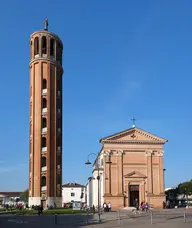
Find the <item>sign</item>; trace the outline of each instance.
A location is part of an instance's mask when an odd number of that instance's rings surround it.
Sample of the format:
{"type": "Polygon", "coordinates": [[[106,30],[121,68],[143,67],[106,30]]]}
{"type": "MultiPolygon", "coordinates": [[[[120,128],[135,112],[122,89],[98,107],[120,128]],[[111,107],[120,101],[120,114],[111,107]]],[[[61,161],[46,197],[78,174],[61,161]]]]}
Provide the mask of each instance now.
{"type": "Polygon", "coordinates": [[[81,210],[81,202],[75,201],[77,202],[73,202],[72,204],[73,210],[81,210]]]}

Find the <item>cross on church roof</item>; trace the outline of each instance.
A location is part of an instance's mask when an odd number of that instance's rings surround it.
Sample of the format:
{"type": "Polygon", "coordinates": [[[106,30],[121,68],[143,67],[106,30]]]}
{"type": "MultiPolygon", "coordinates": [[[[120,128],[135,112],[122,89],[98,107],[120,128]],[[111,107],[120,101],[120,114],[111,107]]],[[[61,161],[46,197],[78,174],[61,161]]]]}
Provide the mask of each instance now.
{"type": "Polygon", "coordinates": [[[135,120],[134,116],[131,120],[133,123],[132,127],[135,127],[136,118],[135,120]]]}

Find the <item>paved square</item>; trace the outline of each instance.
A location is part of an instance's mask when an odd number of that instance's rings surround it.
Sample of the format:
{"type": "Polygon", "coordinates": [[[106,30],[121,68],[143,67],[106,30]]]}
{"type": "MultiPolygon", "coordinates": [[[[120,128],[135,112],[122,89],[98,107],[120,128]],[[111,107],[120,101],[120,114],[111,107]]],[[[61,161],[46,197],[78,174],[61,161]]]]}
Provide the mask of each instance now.
{"type": "Polygon", "coordinates": [[[160,227],[179,228],[192,228],[192,210],[187,210],[186,215],[186,222],[184,222],[184,209],[174,209],[172,210],[154,210],[151,218],[151,214],[147,213],[144,213],[133,215],[131,211],[122,210],[119,212],[115,212],[103,213],[101,216],[102,222],[98,223],[98,214],[92,215],[58,215],[57,218],[57,224],[55,224],[55,215],[41,215],[43,216],[34,215],[26,216],[28,215],[21,216],[0,215],[0,227],[4,227],[9,228],[13,227],[40,228],[44,227],[48,228],[57,227],[99,227],[104,227],[108,228],[113,227],[133,227],[138,228],[153,227],[162,228],[160,227]]]}

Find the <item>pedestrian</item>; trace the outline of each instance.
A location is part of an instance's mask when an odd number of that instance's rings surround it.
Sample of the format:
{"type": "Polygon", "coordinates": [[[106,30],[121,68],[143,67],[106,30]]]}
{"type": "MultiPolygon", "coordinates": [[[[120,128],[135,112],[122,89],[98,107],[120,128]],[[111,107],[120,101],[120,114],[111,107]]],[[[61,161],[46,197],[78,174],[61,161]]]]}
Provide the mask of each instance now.
{"type": "Polygon", "coordinates": [[[142,211],[146,210],[145,209],[145,204],[144,202],[141,206],[142,211]]]}
{"type": "Polygon", "coordinates": [[[104,212],[108,211],[107,210],[107,205],[104,201],[103,208],[104,208],[104,212]]]}
{"type": "Polygon", "coordinates": [[[109,201],[108,206],[108,211],[111,212],[111,203],[109,201]]]}
{"type": "Polygon", "coordinates": [[[95,208],[94,204],[92,208],[93,214],[95,214],[95,208]]]}
{"type": "Polygon", "coordinates": [[[147,213],[149,209],[149,205],[146,201],[145,205],[145,209],[147,213]]]}

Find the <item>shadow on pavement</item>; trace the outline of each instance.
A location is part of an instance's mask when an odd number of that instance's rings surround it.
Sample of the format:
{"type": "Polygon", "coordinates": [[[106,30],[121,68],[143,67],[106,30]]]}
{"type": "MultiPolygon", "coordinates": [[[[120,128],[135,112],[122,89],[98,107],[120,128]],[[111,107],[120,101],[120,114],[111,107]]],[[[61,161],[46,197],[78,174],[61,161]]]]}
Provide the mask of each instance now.
{"type": "MultiPolygon", "coordinates": [[[[56,227],[56,226],[61,227],[87,227],[92,226],[96,227],[100,225],[106,227],[110,224],[117,227],[133,224],[140,226],[141,225],[146,225],[151,223],[151,214],[145,213],[138,214],[133,216],[133,213],[127,212],[112,212],[110,213],[105,213],[101,215],[101,222],[98,221],[98,215],[87,214],[65,215],[39,215],[41,216],[35,215],[0,215],[0,227],[4,228],[15,227],[20,226],[29,228],[33,227],[34,228],[43,228],[43,226],[47,228],[56,227]]],[[[180,223],[184,223],[184,216],[181,210],[177,212],[174,211],[168,213],[164,213],[154,212],[152,215],[152,224],[174,223],[175,224],[180,223]]],[[[191,224],[192,222],[192,213],[186,213],[186,223],[191,224]]]]}
{"type": "Polygon", "coordinates": [[[35,215],[8,215],[1,215],[0,218],[0,227],[4,227],[8,228],[11,227],[15,227],[18,225],[24,227],[29,227],[27,228],[33,227],[37,228],[39,227],[46,226],[46,228],[58,226],[67,227],[80,227],[89,225],[98,224],[98,220],[95,220],[93,216],[84,214],[80,215],[76,215],[56,215],[58,216],[52,215],[39,215],[41,216],[35,215]]]}

